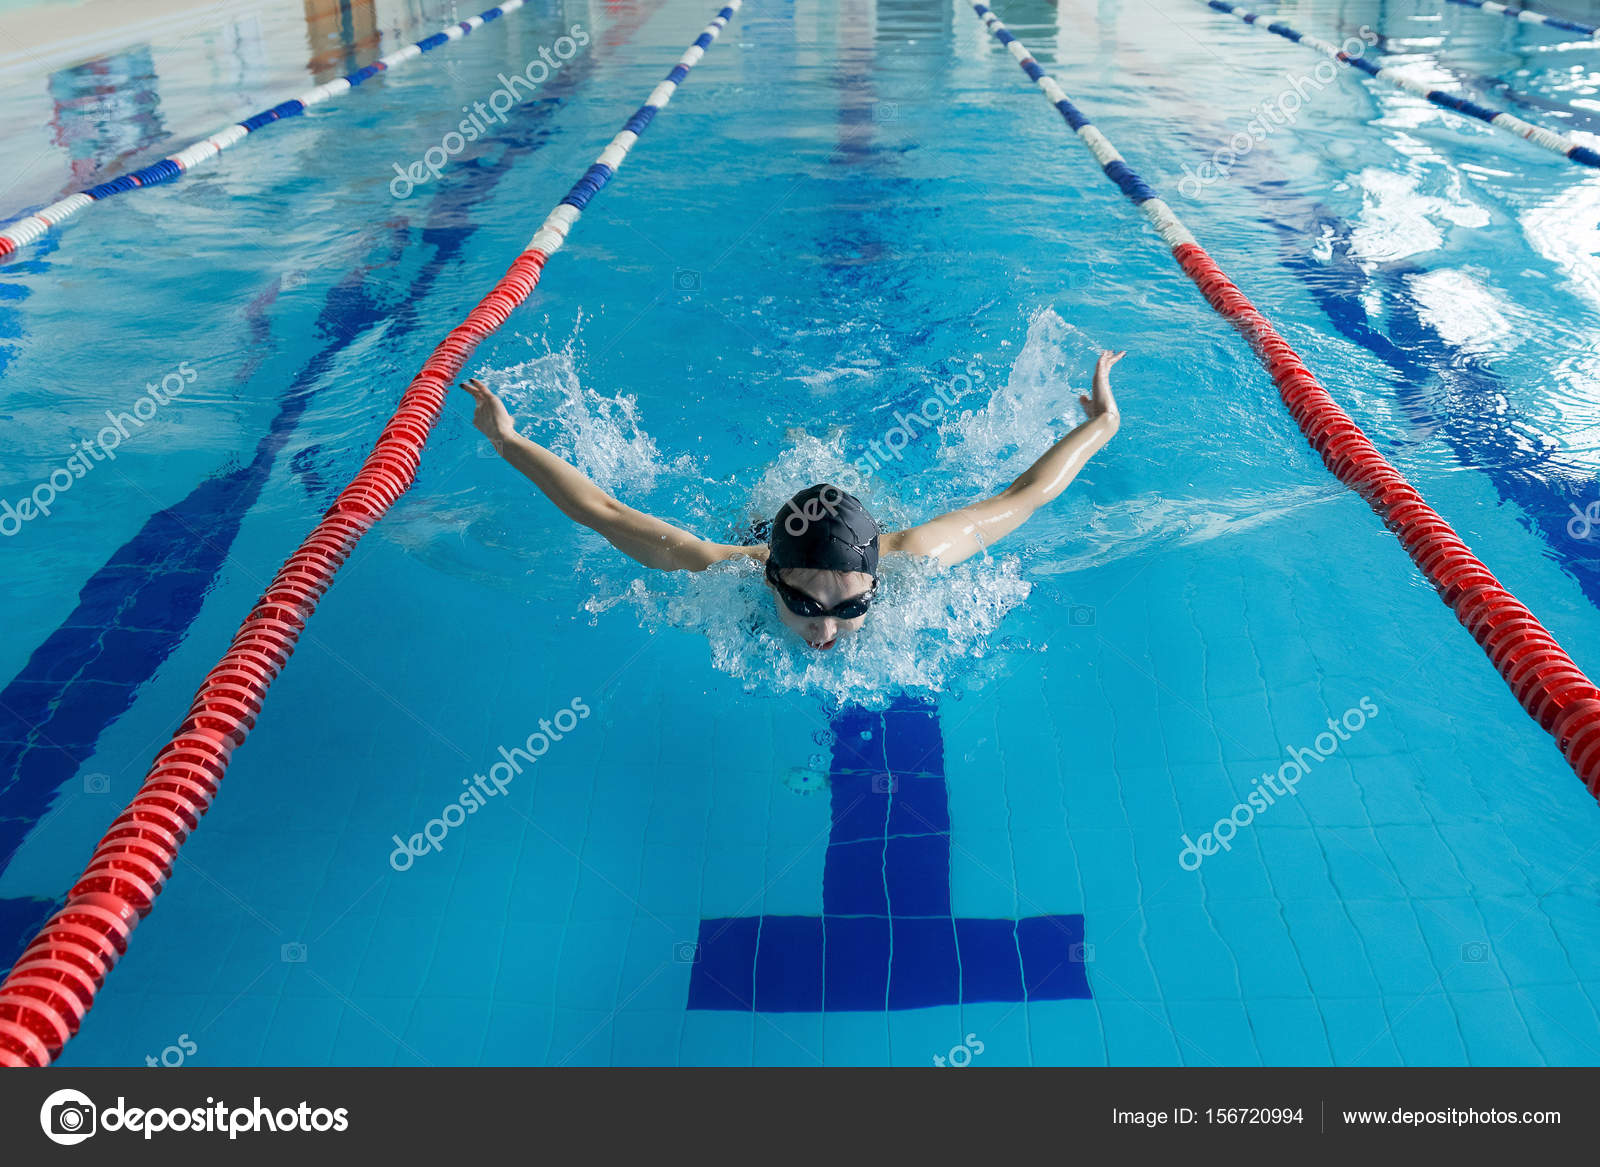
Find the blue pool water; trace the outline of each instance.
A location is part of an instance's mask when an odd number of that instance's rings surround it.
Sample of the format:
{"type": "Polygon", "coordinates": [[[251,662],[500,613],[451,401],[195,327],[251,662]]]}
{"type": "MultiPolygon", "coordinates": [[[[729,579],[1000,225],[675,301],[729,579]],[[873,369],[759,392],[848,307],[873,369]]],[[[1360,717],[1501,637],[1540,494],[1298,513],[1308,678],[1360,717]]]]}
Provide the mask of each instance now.
{"type": "MultiPolygon", "coordinates": [[[[729,541],[793,490],[889,444],[863,495],[892,525],[917,521],[1002,487],[1071,422],[1093,348],[1118,347],[1122,432],[1065,496],[986,558],[943,573],[897,564],[859,641],[821,659],[783,639],[749,570],[652,579],[556,511],[487,451],[454,401],[412,489],[345,565],[161,897],[62,1063],[199,1065],[1582,1064],[1600,1060],[1600,809],[1365,505],[1325,472],[1257,363],[963,3],[749,0],[472,368],[506,391],[525,427],[630,503],[729,541]],[[1283,790],[1215,855],[1185,853],[1268,776],[1283,790]],[[479,773],[505,787],[458,826],[428,827],[479,773]],[[959,403],[909,442],[887,436],[942,385],[959,403]]],[[[354,472],[407,381],[712,15],[710,4],[540,2],[289,123],[272,126],[176,184],[99,204],[0,270],[0,497],[16,501],[164,376],[187,365],[194,380],[40,517],[0,542],[7,620],[0,646],[0,963],[9,962],[64,893],[266,581],[354,472]],[[573,23],[593,42],[438,177],[396,199],[394,177],[573,23]]],[[[1198,4],[1007,0],[998,13],[1147,178],[1390,458],[1591,673],[1600,670],[1600,536],[1573,524],[1600,495],[1600,176],[1345,70],[1205,187],[1180,185],[1321,58],[1198,4]]],[[[9,157],[24,161],[0,204],[17,211],[147,162],[476,9],[420,1],[255,7],[64,61],[44,51],[0,71],[9,157]]],[[[1371,26],[1384,61],[1596,144],[1600,109],[1592,47],[1452,4],[1309,1],[1261,8],[1336,41],[1371,26]]]]}

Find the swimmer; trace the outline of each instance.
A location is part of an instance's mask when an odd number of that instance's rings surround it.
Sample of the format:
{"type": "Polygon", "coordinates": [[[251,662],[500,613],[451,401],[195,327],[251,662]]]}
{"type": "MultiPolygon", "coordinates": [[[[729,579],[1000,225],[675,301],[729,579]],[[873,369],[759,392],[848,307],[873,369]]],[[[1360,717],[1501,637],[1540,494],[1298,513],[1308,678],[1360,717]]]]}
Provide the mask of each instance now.
{"type": "Polygon", "coordinates": [[[648,568],[697,571],[740,556],[762,562],[783,623],[814,649],[828,651],[863,626],[876,593],[879,553],[929,557],[949,566],[988,549],[1060,494],[1117,431],[1120,419],[1109,381],[1110,370],[1126,353],[1107,351],[1099,355],[1090,396],[1079,397],[1087,419],[1067,434],[999,494],[902,531],[884,533],[855,496],[827,483],[810,486],[786,502],[773,521],[767,544],[741,545],[711,542],[619,502],[556,454],[519,434],[505,404],[481,380],[469,379],[461,385],[475,401],[473,422],[509,463],[527,477],[570,519],[599,533],[616,548],[648,568]]]}

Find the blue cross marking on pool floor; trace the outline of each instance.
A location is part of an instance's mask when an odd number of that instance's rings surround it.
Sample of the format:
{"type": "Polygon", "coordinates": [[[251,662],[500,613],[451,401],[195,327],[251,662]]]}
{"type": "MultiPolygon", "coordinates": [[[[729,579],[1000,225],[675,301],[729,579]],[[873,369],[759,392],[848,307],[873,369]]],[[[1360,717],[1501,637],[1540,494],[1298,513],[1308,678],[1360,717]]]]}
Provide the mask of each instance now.
{"type": "Polygon", "coordinates": [[[832,721],[835,743],[830,776],[832,821],[824,867],[822,915],[725,917],[700,921],[698,958],[691,973],[688,1009],[764,1012],[882,1011],[976,1002],[1010,1002],[1088,998],[1081,913],[1012,919],[955,918],[950,895],[950,828],[942,743],[935,706],[901,697],[882,714],[847,708],[832,721]]]}

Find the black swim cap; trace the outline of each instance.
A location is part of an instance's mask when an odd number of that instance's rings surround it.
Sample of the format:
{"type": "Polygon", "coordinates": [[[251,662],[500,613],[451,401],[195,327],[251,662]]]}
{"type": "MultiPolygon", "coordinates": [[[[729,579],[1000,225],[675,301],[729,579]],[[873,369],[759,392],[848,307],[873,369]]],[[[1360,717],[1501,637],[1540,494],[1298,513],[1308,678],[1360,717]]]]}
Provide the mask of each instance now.
{"type": "Polygon", "coordinates": [[[802,568],[864,573],[877,577],[879,527],[856,497],[826,483],[810,486],[786,502],[774,519],[769,538],[769,566],[775,570],[802,568]]]}

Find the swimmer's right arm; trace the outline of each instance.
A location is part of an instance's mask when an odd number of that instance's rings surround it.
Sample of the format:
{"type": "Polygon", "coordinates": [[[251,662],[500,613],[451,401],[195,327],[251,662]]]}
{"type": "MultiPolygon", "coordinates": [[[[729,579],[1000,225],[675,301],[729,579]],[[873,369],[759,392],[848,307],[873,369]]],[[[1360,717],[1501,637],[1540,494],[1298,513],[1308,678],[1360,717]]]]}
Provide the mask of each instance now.
{"type": "Polygon", "coordinates": [[[904,531],[884,534],[880,542],[881,550],[934,558],[949,565],[986,551],[999,539],[1016,530],[1041,507],[1061,494],[1095,453],[1105,446],[1117,432],[1121,418],[1110,385],[1110,369],[1126,354],[1106,351],[1100,355],[1094,375],[1092,395],[1080,398],[1087,419],[1058,441],[1000,494],[904,531]]]}
{"type": "Polygon", "coordinates": [[[713,564],[760,549],[713,543],[619,502],[554,452],[518,434],[512,417],[499,397],[480,380],[468,379],[461,386],[475,401],[473,423],[511,465],[527,477],[570,519],[598,532],[613,546],[645,566],[661,570],[703,570],[713,564]]]}

